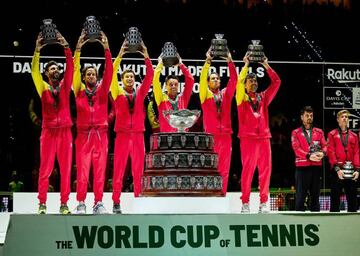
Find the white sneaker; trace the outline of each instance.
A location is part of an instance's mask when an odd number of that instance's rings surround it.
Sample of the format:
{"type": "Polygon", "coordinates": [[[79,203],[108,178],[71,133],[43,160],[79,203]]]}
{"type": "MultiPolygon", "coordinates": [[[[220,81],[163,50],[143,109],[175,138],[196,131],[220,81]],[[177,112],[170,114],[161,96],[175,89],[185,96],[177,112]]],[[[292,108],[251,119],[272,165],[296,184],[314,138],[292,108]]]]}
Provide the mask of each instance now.
{"type": "Polygon", "coordinates": [[[93,214],[106,214],[107,212],[102,202],[100,201],[95,204],[97,205],[94,205],[93,210],[93,214]]]}
{"type": "Polygon", "coordinates": [[[86,206],[84,202],[79,202],[78,206],[76,208],[76,214],[86,214],[86,206]]]}
{"type": "Polygon", "coordinates": [[[241,213],[250,213],[250,211],[249,204],[247,203],[243,203],[241,211],[241,213]]]}
{"type": "Polygon", "coordinates": [[[259,213],[269,213],[270,211],[266,203],[261,203],[259,207],[259,213]]]}

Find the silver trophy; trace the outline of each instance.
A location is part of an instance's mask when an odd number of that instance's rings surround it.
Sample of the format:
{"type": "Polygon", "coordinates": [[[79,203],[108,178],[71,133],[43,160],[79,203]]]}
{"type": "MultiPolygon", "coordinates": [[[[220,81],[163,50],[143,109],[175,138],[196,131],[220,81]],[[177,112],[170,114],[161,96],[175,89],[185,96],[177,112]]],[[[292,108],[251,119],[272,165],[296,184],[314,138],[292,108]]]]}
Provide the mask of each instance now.
{"type": "Polygon", "coordinates": [[[265,58],[265,55],[263,49],[263,45],[260,44],[260,40],[251,40],[251,44],[248,45],[249,61],[252,62],[263,62],[265,58]]]}
{"type": "Polygon", "coordinates": [[[165,110],[164,109],[163,114],[165,118],[168,122],[170,126],[177,129],[177,132],[185,132],[186,129],[192,127],[199,117],[200,117],[201,111],[197,110],[193,110],[183,109],[181,110],[165,110]]]}
{"type": "Polygon", "coordinates": [[[43,26],[42,24],[40,28],[42,35],[43,39],[43,43],[49,44],[53,44],[58,42],[57,35],[58,30],[57,30],[56,26],[52,21],[52,19],[44,19],[43,22],[43,26]]]}
{"type": "Polygon", "coordinates": [[[343,178],[346,179],[351,179],[353,178],[353,174],[355,170],[354,171],[354,167],[351,161],[345,161],[345,165],[344,163],[342,170],[343,170],[343,178]]]}
{"type": "Polygon", "coordinates": [[[128,32],[125,35],[125,37],[128,43],[128,51],[131,53],[135,53],[140,50],[141,50],[142,46],[141,47],[142,39],[141,34],[138,29],[137,27],[130,27],[128,32]]]}
{"type": "Polygon", "coordinates": [[[89,39],[89,42],[94,42],[97,40],[95,39],[100,39],[101,35],[101,29],[100,24],[98,20],[96,20],[95,16],[89,16],[87,17],[83,27],[85,31],[86,35],[85,39],[89,39]]]}
{"type": "Polygon", "coordinates": [[[161,56],[163,61],[164,66],[169,67],[171,67],[177,64],[179,61],[177,54],[177,50],[175,46],[172,42],[166,42],[163,47],[161,56]]]}
{"type": "Polygon", "coordinates": [[[227,40],[223,38],[224,34],[215,34],[215,36],[216,38],[211,40],[211,52],[212,56],[217,57],[227,57],[228,53],[227,40]]]}

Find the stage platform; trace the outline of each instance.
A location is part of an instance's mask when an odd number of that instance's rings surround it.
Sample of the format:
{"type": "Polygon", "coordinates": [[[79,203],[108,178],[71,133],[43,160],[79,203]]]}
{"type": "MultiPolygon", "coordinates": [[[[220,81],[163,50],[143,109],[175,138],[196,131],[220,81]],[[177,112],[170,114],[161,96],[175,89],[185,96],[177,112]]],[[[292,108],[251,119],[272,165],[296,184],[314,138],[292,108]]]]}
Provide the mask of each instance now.
{"type": "MultiPolygon", "coordinates": [[[[123,214],[119,215],[112,214],[96,215],[91,214],[93,195],[89,193],[87,203],[88,215],[63,215],[57,214],[59,206],[59,193],[49,193],[48,206],[48,215],[37,215],[37,193],[14,193],[14,213],[0,213],[0,234],[5,238],[6,226],[8,226],[6,237],[0,256],[52,255],[56,256],[73,255],[95,256],[102,255],[167,255],[204,255],[208,256],[229,255],[302,255],[306,256],[331,255],[359,256],[360,246],[358,242],[360,226],[360,213],[339,213],[335,214],[326,212],[317,213],[273,212],[269,214],[257,214],[259,200],[258,193],[252,193],[250,214],[241,214],[240,193],[228,193],[226,197],[144,197],[134,198],[132,193],[123,193],[121,198],[123,214]]],[[[103,200],[109,212],[112,208],[111,193],[106,193],[103,200]]],[[[71,194],[69,205],[72,211],[76,206],[75,194],[71,194]]]]}

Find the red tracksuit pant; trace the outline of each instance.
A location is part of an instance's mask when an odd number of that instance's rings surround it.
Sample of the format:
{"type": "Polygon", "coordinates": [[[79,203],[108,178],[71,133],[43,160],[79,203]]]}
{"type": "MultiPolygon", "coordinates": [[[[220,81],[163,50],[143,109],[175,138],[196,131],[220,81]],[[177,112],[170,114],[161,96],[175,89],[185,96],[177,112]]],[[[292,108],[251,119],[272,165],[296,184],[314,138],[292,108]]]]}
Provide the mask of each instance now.
{"type": "Polygon", "coordinates": [[[242,195],[241,198],[243,203],[249,203],[250,194],[251,190],[251,186],[253,177],[256,167],[258,167],[260,194],[260,203],[266,203],[268,200],[269,187],[270,183],[271,169],[272,171],[271,152],[270,139],[243,138],[240,138],[240,146],[242,163],[241,186],[242,195]]]}
{"type": "Polygon", "coordinates": [[[71,175],[72,153],[72,138],[71,127],[67,128],[43,128],[40,139],[40,158],[41,156],[40,164],[38,184],[38,199],[41,204],[45,204],[47,199],[47,193],[49,185],[49,178],[52,172],[54,167],[55,157],[56,156],[59,164],[60,172],[60,193],[61,197],[60,199],[62,204],[66,204],[69,198],[70,191],[71,175]]]}
{"type": "Polygon", "coordinates": [[[105,177],[107,161],[108,149],[108,134],[107,129],[99,130],[94,129],[89,131],[78,131],[76,141],[76,153],[77,175],[77,201],[85,201],[86,197],[89,178],[89,174],[92,163],[93,169],[93,190],[95,199],[94,200],[95,205],[98,201],[102,201],[104,188],[105,177]]]}
{"type": "Polygon", "coordinates": [[[222,178],[223,189],[222,190],[223,194],[226,195],[228,182],[229,172],[231,159],[232,145],[232,139],[230,134],[225,134],[227,135],[214,135],[214,150],[218,155],[218,169],[220,174],[222,178]]]}
{"type": "Polygon", "coordinates": [[[132,133],[126,133],[118,132],[116,135],[114,151],[114,159],[113,182],[113,193],[112,197],[114,204],[120,203],[120,197],[122,189],[123,182],[123,178],[125,171],[128,158],[130,154],[131,160],[131,164],[134,187],[134,193],[135,197],[139,196],[141,189],[141,178],[143,174],[144,169],[145,149],[144,140],[144,136],[142,132],[132,133]]]}

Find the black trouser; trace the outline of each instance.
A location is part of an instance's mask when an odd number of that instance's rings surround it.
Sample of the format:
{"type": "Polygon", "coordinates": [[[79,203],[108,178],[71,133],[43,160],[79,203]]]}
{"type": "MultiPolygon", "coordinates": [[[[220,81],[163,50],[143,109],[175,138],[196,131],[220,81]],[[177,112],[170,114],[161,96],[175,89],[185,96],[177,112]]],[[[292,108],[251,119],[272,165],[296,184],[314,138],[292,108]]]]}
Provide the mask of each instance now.
{"type": "Polygon", "coordinates": [[[347,211],[350,212],[356,212],[358,208],[357,203],[357,182],[353,180],[349,179],[340,180],[337,175],[336,171],[332,169],[331,182],[331,201],[330,212],[339,212],[340,210],[340,197],[342,192],[342,188],[344,188],[347,202],[348,203],[348,207],[347,211]]]}
{"type": "Polygon", "coordinates": [[[308,166],[304,167],[296,167],[295,174],[296,196],[296,200],[295,211],[305,211],[305,207],[304,205],[305,199],[309,190],[310,196],[310,202],[311,200],[310,209],[312,211],[320,211],[319,194],[320,196],[320,179],[322,171],[322,166],[308,166]]]}

